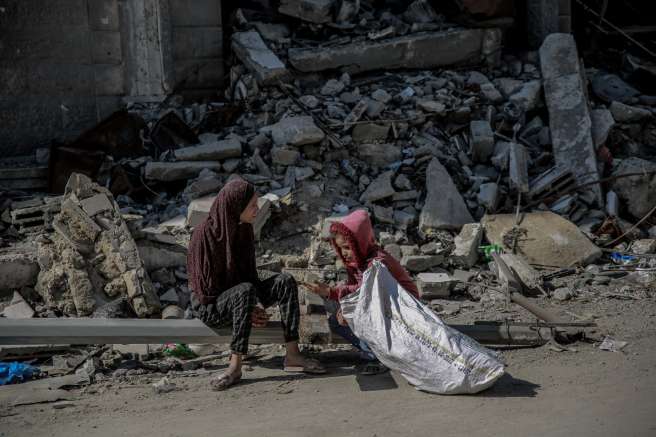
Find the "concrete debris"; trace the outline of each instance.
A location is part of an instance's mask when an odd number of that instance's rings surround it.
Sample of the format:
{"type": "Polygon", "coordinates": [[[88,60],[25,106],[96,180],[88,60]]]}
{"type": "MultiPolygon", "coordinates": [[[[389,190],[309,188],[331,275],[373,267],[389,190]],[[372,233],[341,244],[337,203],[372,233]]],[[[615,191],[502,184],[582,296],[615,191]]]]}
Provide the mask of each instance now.
{"type": "Polygon", "coordinates": [[[392,179],[394,175],[394,171],[389,171],[383,173],[374,180],[360,196],[360,201],[364,203],[374,202],[393,196],[395,191],[392,185],[392,179]]]}
{"type": "Polygon", "coordinates": [[[18,292],[14,292],[13,297],[10,303],[2,312],[3,317],[13,319],[23,319],[30,318],[34,317],[35,313],[34,309],[31,306],[18,292]]]}
{"type": "Polygon", "coordinates": [[[636,157],[631,157],[621,161],[617,167],[613,172],[614,181],[612,187],[616,194],[626,203],[629,212],[635,219],[640,219],[646,215],[656,204],[656,163],[652,162],[636,157]],[[620,177],[627,174],[635,174],[634,176],[620,177]]]}
{"type": "Polygon", "coordinates": [[[499,188],[498,184],[494,182],[486,183],[480,185],[479,190],[477,197],[478,203],[482,206],[489,212],[494,212],[497,208],[499,201],[499,188]]]}
{"type": "Polygon", "coordinates": [[[145,167],[144,177],[148,180],[163,182],[170,182],[190,179],[196,177],[204,170],[209,170],[219,173],[221,170],[221,163],[213,161],[184,161],[180,162],[148,162],[145,167]]]}
{"type": "Polygon", "coordinates": [[[53,225],[57,232],[38,243],[38,259],[40,270],[35,288],[48,307],[60,309],[64,314],[81,317],[90,315],[96,307],[115,297],[123,295],[127,297],[137,317],[147,317],[160,312],[159,301],[141,258],[136,244],[110,192],[94,183],[88,177],[74,173],[69,180],[60,214],[56,216],[53,225]],[[92,218],[79,205],[94,213],[92,218]]]}
{"type": "Polygon", "coordinates": [[[424,272],[434,267],[441,265],[444,261],[444,256],[440,254],[441,255],[404,255],[401,260],[401,265],[407,269],[411,272],[424,272]]]}
{"type": "Polygon", "coordinates": [[[490,157],[493,153],[495,148],[494,134],[488,121],[472,121],[470,124],[471,146],[471,154],[473,161],[483,163],[487,162],[490,157]]]}
{"type": "Polygon", "coordinates": [[[291,117],[285,118],[273,125],[263,128],[261,132],[270,133],[274,143],[279,146],[291,145],[292,146],[301,146],[320,142],[324,139],[325,135],[322,130],[318,128],[311,117],[307,116],[300,116],[298,117],[291,117]]]}
{"type": "Polygon", "coordinates": [[[40,268],[37,259],[38,255],[36,246],[27,244],[22,244],[7,248],[0,248],[0,294],[6,292],[33,286],[36,283],[40,268]]]}
{"type": "Polygon", "coordinates": [[[400,149],[392,144],[385,143],[381,144],[362,144],[357,147],[357,152],[360,159],[371,164],[373,166],[380,167],[384,167],[398,161],[402,158],[402,153],[400,149]]]}
{"type": "Polygon", "coordinates": [[[605,144],[611,131],[615,124],[615,120],[611,112],[607,109],[595,109],[590,112],[592,124],[592,133],[594,145],[596,149],[605,144]]]}
{"type": "Polygon", "coordinates": [[[450,257],[451,262],[459,266],[466,268],[470,268],[477,264],[479,247],[481,245],[483,234],[483,227],[478,223],[468,223],[463,226],[459,234],[454,239],[455,247],[450,257]]]}
{"type": "MultiPolygon", "coordinates": [[[[595,149],[592,138],[592,127],[585,90],[586,88],[582,80],[582,71],[574,38],[568,34],[555,33],[547,36],[539,51],[547,105],[549,112],[550,126],[554,156],[557,165],[571,170],[580,185],[596,181],[599,179],[595,149]]],[[[597,183],[589,187],[597,204],[602,205],[603,199],[601,188],[597,183]]]]}
{"type": "Polygon", "coordinates": [[[301,153],[297,150],[284,147],[274,147],[271,152],[271,157],[273,165],[274,164],[285,166],[291,166],[296,164],[300,159],[301,153]]]}
{"type": "Polygon", "coordinates": [[[458,281],[451,277],[446,273],[421,273],[417,275],[417,284],[421,299],[426,300],[436,299],[448,297],[450,296],[452,290],[458,281]]]}
{"type": "Polygon", "coordinates": [[[516,143],[511,143],[509,153],[509,175],[513,186],[521,193],[529,193],[529,188],[528,163],[529,156],[525,147],[516,143]]]}
{"type": "Polygon", "coordinates": [[[278,11],[283,14],[291,16],[312,23],[319,24],[323,24],[331,22],[333,18],[333,14],[335,7],[336,0],[281,0],[278,11]]]}
{"type": "Polygon", "coordinates": [[[390,125],[380,125],[373,123],[366,123],[362,124],[359,124],[354,127],[352,134],[353,141],[357,143],[374,142],[379,142],[384,141],[387,139],[390,129],[390,125]]]}
{"type": "Polygon", "coordinates": [[[290,75],[284,64],[267,46],[260,35],[257,31],[250,31],[246,32],[237,32],[232,35],[232,48],[235,53],[248,69],[252,71],[259,83],[264,85],[288,80],[290,75]]]}
{"type": "Polygon", "coordinates": [[[533,80],[522,84],[520,89],[509,97],[509,101],[514,103],[525,112],[527,112],[535,110],[541,101],[542,84],[540,80],[533,80]]]}
{"type": "Polygon", "coordinates": [[[552,296],[555,299],[561,301],[566,301],[571,299],[574,295],[574,294],[570,288],[566,287],[562,287],[553,291],[552,296]]]}
{"type": "Polygon", "coordinates": [[[444,229],[449,230],[459,229],[464,224],[473,222],[473,219],[450,175],[441,163],[435,157],[430,163],[426,171],[426,200],[419,219],[419,231],[427,235],[435,231],[444,229]]]}
{"type": "Polygon", "coordinates": [[[175,157],[177,161],[219,161],[231,158],[237,158],[241,157],[242,151],[242,146],[239,140],[230,137],[229,139],[204,142],[202,145],[186,147],[175,150],[175,157]]]}
{"type": "Polygon", "coordinates": [[[556,214],[549,212],[537,212],[524,215],[519,225],[515,226],[515,214],[487,215],[480,221],[485,231],[485,236],[489,242],[500,246],[511,252],[515,250],[525,258],[529,264],[563,268],[568,268],[574,265],[587,265],[597,260],[602,254],[601,250],[586,238],[576,225],[556,214]]]}
{"type": "Polygon", "coordinates": [[[651,111],[647,109],[628,105],[614,100],[610,106],[610,111],[615,121],[622,123],[640,122],[653,117],[653,115],[651,111]]]}
{"type": "Polygon", "coordinates": [[[631,245],[631,252],[635,254],[643,255],[648,254],[656,254],[656,239],[641,239],[634,241],[631,245]]]}
{"type": "Polygon", "coordinates": [[[501,33],[499,29],[490,28],[488,29],[471,29],[440,32],[429,32],[397,37],[374,42],[357,42],[334,47],[328,47],[321,50],[293,48],[288,51],[290,64],[302,72],[314,72],[344,68],[350,73],[361,73],[367,71],[386,69],[430,69],[453,65],[461,65],[494,62],[493,54],[498,51],[501,41],[501,33]]]}

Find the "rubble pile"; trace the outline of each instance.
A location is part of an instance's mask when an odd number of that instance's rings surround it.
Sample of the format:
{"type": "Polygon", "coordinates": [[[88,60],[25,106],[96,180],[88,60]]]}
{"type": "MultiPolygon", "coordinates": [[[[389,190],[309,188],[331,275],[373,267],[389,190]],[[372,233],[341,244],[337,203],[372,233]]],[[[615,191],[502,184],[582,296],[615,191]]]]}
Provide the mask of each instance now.
{"type": "Polygon", "coordinates": [[[37,257],[40,269],[35,288],[49,310],[57,310],[63,315],[80,317],[92,315],[97,308],[117,297],[125,297],[136,315],[144,318],[160,311],[160,303],[139,254],[137,246],[110,192],[94,183],[84,175],[74,174],[69,181],[63,199],[60,213],[54,217],[52,225],[55,232],[48,235],[40,235],[37,239],[38,244],[37,257]]]}
{"type": "Polygon", "coordinates": [[[129,104],[128,113],[143,120],[145,128],[138,154],[108,159],[95,176],[100,186],[77,174],[56,206],[61,210],[49,224],[52,206],[4,204],[7,228],[15,239],[27,212],[38,215],[40,229],[55,229],[37,237],[39,274],[35,288],[47,306],[67,315],[87,316],[115,297],[125,296],[136,316],[155,316],[165,304],[187,307],[185,248],[192,228],[206,216],[214,196],[230,178],[241,177],[256,185],[262,196],[255,230],[259,241],[259,265],[273,270],[286,269],[295,275],[320,274],[327,282],[338,279],[341,267],[324,238],[328,223],[357,208],[369,210],[381,245],[415,275],[424,300],[457,296],[478,299],[499,281],[484,249],[494,246],[518,259],[505,260],[535,289],[550,293],[549,276],[554,271],[571,276],[595,261],[598,271],[587,278],[603,286],[626,274],[615,263],[642,269],[640,287],[654,283],[656,220],[649,218],[655,204],[656,100],[604,71],[584,68],[571,34],[549,34],[539,51],[501,55],[502,29],[467,29],[449,23],[425,1],[417,0],[400,13],[374,8],[366,1],[284,0],[277,11],[288,18],[268,23],[241,9],[231,43],[237,62],[231,68],[226,102],[184,104],[178,95],[160,104],[129,104]]]}

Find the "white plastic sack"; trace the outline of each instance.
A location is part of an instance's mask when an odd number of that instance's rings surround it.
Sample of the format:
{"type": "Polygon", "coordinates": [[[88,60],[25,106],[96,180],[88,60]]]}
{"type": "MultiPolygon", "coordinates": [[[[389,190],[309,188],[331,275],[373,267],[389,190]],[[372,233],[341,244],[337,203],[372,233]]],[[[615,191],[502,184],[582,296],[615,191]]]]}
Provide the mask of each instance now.
{"type": "Polygon", "coordinates": [[[402,288],[381,262],[376,261],[364,275],[363,282],[359,291],[346,296],[340,301],[343,314],[354,333],[368,345],[382,363],[391,369],[398,371],[411,384],[420,390],[442,394],[471,394],[487,389],[504,374],[504,367],[495,354],[465,335],[444,324],[428,307],[402,288]]]}

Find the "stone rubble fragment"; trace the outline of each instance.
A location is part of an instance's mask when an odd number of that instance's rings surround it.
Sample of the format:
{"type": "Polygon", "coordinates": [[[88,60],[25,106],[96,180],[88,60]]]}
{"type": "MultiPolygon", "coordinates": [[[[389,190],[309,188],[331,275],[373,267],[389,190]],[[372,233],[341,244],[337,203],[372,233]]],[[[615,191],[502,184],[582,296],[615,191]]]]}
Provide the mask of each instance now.
{"type": "Polygon", "coordinates": [[[287,80],[290,75],[285,65],[267,46],[260,35],[257,31],[250,31],[246,32],[237,32],[232,35],[232,49],[239,58],[254,74],[260,84],[268,84],[287,80]]]}
{"type": "Polygon", "coordinates": [[[435,157],[430,163],[426,172],[426,197],[425,204],[421,212],[419,220],[419,229],[424,235],[428,235],[436,230],[454,230],[459,229],[464,224],[473,222],[473,219],[451,177],[442,164],[435,157]]]}
{"type": "Polygon", "coordinates": [[[479,246],[481,245],[483,234],[483,227],[478,223],[468,223],[463,226],[459,234],[455,237],[454,241],[455,247],[449,259],[455,264],[466,268],[470,268],[474,266],[478,259],[479,246]]]}
{"type": "MultiPolygon", "coordinates": [[[[596,155],[592,137],[592,127],[578,53],[573,36],[568,34],[556,33],[547,36],[539,51],[547,106],[549,111],[550,125],[554,157],[557,165],[570,169],[576,177],[581,185],[599,180],[596,155]]],[[[586,189],[592,192],[596,204],[603,205],[603,198],[600,186],[595,184],[586,189]]]]}

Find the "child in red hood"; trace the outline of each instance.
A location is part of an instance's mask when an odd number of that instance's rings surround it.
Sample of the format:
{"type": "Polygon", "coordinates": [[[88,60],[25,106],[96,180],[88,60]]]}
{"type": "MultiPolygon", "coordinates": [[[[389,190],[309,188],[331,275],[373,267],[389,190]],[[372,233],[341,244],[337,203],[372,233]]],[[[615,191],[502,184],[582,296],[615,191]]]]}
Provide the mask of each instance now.
{"type": "Polygon", "coordinates": [[[356,291],[361,287],[364,272],[371,266],[374,260],[380,260],[404,289],[415,296],[419,297],[417,288],[407,272],[397,260],[379,246],[375,239],[373,230],[368,213],[363,210],[357,210],[345,217],[341,221],[333,223],[330,228],[332,245],[346,268],[348,277],[346,283],[332,287],[322,283],[312,284],[304,284],[307,288],[334,303],[327,302],[326,308],[332,313],[329,319],[330,327],[363,352],[365,358],[372,362],[365,367],[364,374],[374,374],[386,370],[377,360],[366,345],[356,337],[343,318],[338,303],[341,298],[356,291]]]}

